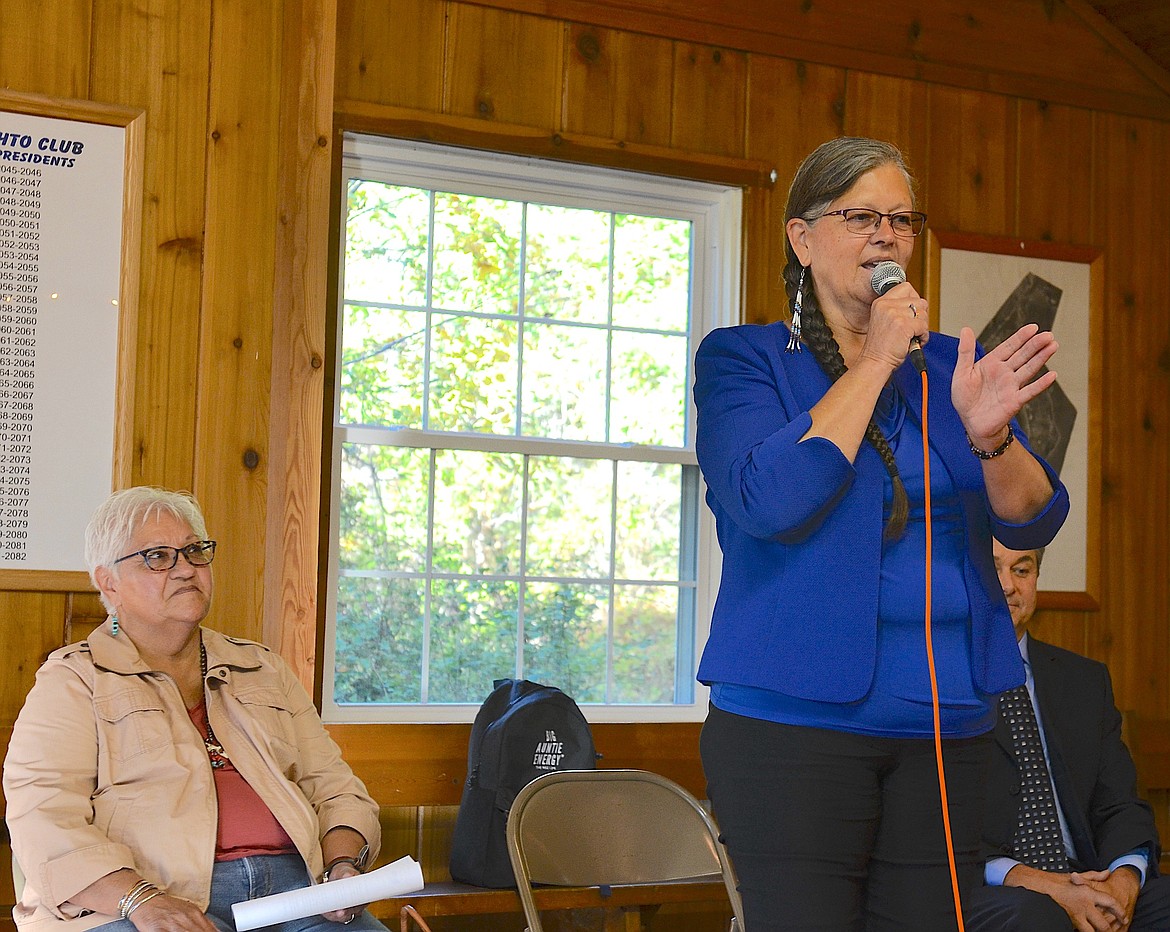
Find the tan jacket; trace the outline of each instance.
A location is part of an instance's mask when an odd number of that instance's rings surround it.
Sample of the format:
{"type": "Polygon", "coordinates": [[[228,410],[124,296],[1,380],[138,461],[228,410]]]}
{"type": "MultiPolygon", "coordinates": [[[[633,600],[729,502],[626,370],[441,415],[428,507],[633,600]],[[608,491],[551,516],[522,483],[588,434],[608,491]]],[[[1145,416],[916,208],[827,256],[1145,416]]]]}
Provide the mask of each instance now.
{"type": "MultiPolygon", "coordinates": [[[[205,744],[187,714],[177,686],[169,676],[149,670],[128,638],[111,636],[108,621],[85,641],[55,651],[41,668],[13,730],[2,777],[13,849],[27,882],[13,913],[19,928],[78,932],[111,920],[102,914],[79,915],[69,898],[112,871],[129,866],[167,891],[207,908],[217,834],[217,799],[205,744]]],[[[265,646],[202,629],[209,663],[205,691],[212,729],[236,767],[273,812],[306,861],[306,882],[323,872],[320,840],[330,828],[346,824],[364,835],[375,857],[380,841],[377,806],[340,755],[304,689],[283,661],[265,646]]]]}

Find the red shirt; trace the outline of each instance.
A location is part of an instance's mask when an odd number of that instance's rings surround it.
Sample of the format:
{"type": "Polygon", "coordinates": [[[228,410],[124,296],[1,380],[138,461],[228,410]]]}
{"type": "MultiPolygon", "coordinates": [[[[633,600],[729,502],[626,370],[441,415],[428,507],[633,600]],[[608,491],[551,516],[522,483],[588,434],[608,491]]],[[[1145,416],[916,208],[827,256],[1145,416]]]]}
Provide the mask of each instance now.
{"type": "MultiPolygon", "coordinates": [[[[222,756],[223,766],[212,769],[218,802],[218,823],[215,861],[226,861],[257,855],[297,853],[295,844],[265,804],[228,758],[222,756]]],[[[199,733],[204,736],[209,735],[206,703],[202,701],[196,708],[186,710],[199,733]]]]}

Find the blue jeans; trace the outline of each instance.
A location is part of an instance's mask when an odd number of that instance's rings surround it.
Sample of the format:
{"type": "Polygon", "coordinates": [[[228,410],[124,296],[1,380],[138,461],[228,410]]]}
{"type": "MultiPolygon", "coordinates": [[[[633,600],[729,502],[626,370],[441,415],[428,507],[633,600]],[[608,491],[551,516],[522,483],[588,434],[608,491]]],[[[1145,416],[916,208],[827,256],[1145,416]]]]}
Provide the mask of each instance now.
{"type": "MultiPolygon", "coordinates": [[[[257,856],[216,863],[213,872],[210,902],[206,912],[208,919],[222,932],[235,932],[231,904],[305,887],[309,880],[304,861],[298,854],[257,856]]],[[[363,912],[348,924],[331,922],[318,915],[267,927],[282,932],[387,932],[386,927],[367,912],[363,912]]],[[[102,932],[138,932],[131,921],[119,919],[98,927],[102,932]]]]}

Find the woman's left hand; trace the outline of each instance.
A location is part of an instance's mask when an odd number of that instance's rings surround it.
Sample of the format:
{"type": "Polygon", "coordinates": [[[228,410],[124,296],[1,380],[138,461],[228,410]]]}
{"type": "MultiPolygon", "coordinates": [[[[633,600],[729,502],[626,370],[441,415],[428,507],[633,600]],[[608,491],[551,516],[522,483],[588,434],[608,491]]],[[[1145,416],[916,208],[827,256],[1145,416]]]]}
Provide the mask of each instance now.
{"type": "MultiPolygon", "coordinates": [[[[322,914],[328,921],[344,924],[348,924],[358,917],[366,908],[368,904],[327,912],[322,914]]],[[[333,867],[329,873],[329,881],[334,881],[362,874],[353,865],[343,862],[333,867]]]]}
{"type": "Polygon", "coordinates": [[[979,359],[975,360],[976,341],[973,330],[968,327],[961,328],[958,357],[952,381],[952,402],[962,421],[972,443],[983,449],[994,449],[1004,440],[1003,431],[1024,405],[1047,389],[1056,379],[1056,372],[1040,372],[1059,347],[1050,331],[1040,332],[1037,324],[1026,324],[979,359]]]}

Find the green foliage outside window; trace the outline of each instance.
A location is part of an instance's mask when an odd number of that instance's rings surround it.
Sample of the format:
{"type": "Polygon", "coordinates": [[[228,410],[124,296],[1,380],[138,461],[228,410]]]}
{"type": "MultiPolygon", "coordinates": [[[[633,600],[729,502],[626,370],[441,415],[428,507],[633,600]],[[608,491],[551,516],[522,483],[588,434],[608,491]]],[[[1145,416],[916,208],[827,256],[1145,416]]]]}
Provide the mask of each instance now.
{"type": "Polygon", "coordinates": [[[683,591],[694,586],[694,569],[681,504],[696,466],[650,455],[625,456],[627,449],[684,448],[687,441],[687,371],[690,355],[691,226],[688,221],[439,191],[356,178],[349,183],[344,255],[339,420],[341,444],[334,702],[341,703],[480,703],[496,678],[517,675],[557,685],[584,703],[674,703],[679,662],[680,626],[693,626],[683,591]]]}

